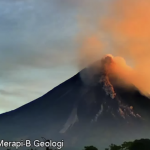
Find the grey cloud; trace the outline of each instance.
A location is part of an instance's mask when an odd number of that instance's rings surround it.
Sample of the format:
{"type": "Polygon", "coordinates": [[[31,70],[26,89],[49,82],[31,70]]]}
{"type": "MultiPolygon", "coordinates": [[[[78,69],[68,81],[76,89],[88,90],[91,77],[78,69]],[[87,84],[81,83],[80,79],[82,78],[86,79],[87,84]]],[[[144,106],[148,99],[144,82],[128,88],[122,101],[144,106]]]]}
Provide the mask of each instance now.
{"type": "Polygon", "coordinates": [[[77,22],[78,10],[86,12],[88,16],[90,13],[93,15],[92,9],[89,8],[96,6],[93,3],[100,0],[95,0],[91,2],[88,0],[79,1],[69,0],[25,0],[2,0],[0,3],[0,66],[0,76],[3,76],[11,74],[11,72],[19,71],[21,69],[26,69],[27,67],[46,68],[67,63],[74,63],[76,59],[76,46],[75,39],[78,32],[78,26],[77,22]]]}
{"type": "Polygon", "coordinates": [[[42,96],[43,93],[37,90],[38,91],[31,91],[31,88],[30,90],[26,89],[24,91],[20,90],[8,91],[10,90],[0,89],[0,93],[2,97],[2,95],[5,96],[15,96],[19,97],[17,96],[24,97],[28,97],[28,95],[26,94],[28,91],[28,94],[34,94],[32,95],[37,94],[35,95],[39,94],[40,95],[41,94],[42,96]]]}
{"type": "MultiPolygon", "coordinates": [[[[2,76],[9,75],[11,71],[15,71],[21,69],[25,69],[25,67],[32,67],[45,68],[61,64],[67,60],[72,61],[74,54],[74,38],[77,31],[77,26],[75,22],[76,17],[75,10],[70,11],[70,9],[66,7],[65,9],[59,3],[61,3],[60,1],[34,0],[27,0],[25,1],[21,0],[17,0],[13,1],[9,0],[7,1],[1,1],[0,4],[0,49],[0,71],[1,69],[0,75],[2,76]]],[[[68,2],[66,0],[66,5],[68,2]]]]}
{"type": "Polygon", "coordinates": [[[4,96],[8,95],[6,96],[11,95],[19,95],[23,96],[22,93],[18,92],[14,91],[16,92],[12,91],[10,91],[2,89],[0,91],[1,96],[2,95],[6,95],[4,96]]]}
{"type": "Polygon", "coordinates": [[[23,104],[32,100],[40,96],[73,75],[77,72],[75,66],[69,68],[65,68],[66,64],[73,65],[76,61],[76,52],[77,46],[75,40],[77,34],[79,30],[77,20],[80,13],[84,12],[88,16],[93,16],[94,13],[92,9],[86,6],[86,2],[87,3],[91,1],[90,5],[93,7],[94,2],[99,0],[83,0],[82,2],[79,0],[0,0],[0,83],[0,101],[1,105],[0,108],[1,112],[4,111],[16,108],[23,104]]]}

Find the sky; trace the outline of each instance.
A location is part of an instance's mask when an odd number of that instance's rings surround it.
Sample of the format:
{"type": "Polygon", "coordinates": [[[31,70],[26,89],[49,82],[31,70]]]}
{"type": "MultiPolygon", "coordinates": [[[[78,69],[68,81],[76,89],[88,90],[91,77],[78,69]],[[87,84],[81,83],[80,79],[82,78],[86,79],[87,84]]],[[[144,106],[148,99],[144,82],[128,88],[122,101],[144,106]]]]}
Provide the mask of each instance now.
{"type": "Polygon", "coordinates": [[[140,0],[135,1],[125,0],[58,0],[0,0],[0,114],[17,108],[43,95],[61,83],[70,78],[77,73],[83,68],[96,60],[100,59],[107,54],[112,54],[116,65],[112,69],[113,73],[130,85],[136,86],[144,95],[149,96],[150,80],[149,81],[150,71],[149,72],[150,59],[149,42],[150,38],[149,29],[150,21],[149,17],[150,11],[150,4],[149,0],[142,1],[140,0]]]}
{"type": "Polygon", "coordinates": [[[76,40],[75,38],[78,32],[78,27],[77,20],[79,5],[78,1],[68,0],[46,0],[0,0],[0,114],[17,108],[41,96],[53,88],[66,80],[71,77],[79,71],[75,63],[76,55],[76,40]]]}

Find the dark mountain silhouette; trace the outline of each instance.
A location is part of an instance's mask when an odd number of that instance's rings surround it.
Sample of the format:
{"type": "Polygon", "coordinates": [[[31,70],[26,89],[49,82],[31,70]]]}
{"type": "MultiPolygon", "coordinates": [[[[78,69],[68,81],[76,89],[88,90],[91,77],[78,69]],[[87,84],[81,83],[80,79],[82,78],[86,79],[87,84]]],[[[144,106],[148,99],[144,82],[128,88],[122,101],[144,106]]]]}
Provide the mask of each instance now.
{"type": "Polygon", "coordinates": [[[109,79],[104,70],[103,65],[97,66],[96,64],[84,69],[68,80],[53,89],[41,97],[17,109],[0,115],[0,139],[10,140],[31,139],[40,139],[42,142],[42,137],[49,139],[60,141],[63,139],[65,146],[70,148],[75,147],[83,147],[86,145],[94,145],[97,147],[105,148],[111,143],[120,143],[126,140],[132,140],[142,138],[150,138],[150,100],[146,97],[140,94],[140,93],[135,87],[129,88],[125,88],[114,85],[115,80],[109,79]]]}

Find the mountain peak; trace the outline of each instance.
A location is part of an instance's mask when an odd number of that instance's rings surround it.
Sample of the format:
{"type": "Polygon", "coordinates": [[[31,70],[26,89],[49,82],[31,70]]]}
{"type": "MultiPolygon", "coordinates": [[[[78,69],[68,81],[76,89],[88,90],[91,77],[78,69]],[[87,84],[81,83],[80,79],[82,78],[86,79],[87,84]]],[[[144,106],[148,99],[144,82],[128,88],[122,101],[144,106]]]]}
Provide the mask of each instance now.
{"type": "Polygon", "coordinates": [[[82,146],[86,145],[90,143],[98,147],[109,144],[107,141],[114,143],[139,137],[146,137],[150,136],[150,133],[147,132],[150,124],[150,119],[148,113],[150,113],[150,100],[142,95],[137,91],[115,86],[109,76],[107,68],[113,61],[112,57],[108,55],[101,60],[90,66],[82,70],[82,71],[39,98],[13,111],[0,115],[0,138],[8,140],[25,139],[37,139],[43,136],[47,138],[53,138],[53,140],[59,140],[64,139],[65,145],[73,147],[77,145],[82,146]],[[131,136],[127,133],[133,134],[131,136]]]}

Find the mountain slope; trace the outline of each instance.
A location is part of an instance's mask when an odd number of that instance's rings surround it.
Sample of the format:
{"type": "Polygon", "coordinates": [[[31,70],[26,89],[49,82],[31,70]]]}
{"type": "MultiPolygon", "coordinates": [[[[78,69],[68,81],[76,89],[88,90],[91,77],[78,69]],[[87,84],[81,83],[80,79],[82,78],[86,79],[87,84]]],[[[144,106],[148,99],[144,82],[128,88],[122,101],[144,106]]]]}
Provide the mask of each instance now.
{"type": "Polygon", "coordinates": [[[64,139],[65,145],[67,147],[80,147],[86,145],[93,144],[99,147],[107,147],[111,143],[118,143],[135,138],[150,137],[149,124],[150,126],[150,100],[140,94],[136,88],[129,89],[118,87],[112,84],[113,83],[103,71],[99,72],[91,76],[90,77],[88,73],[92,71],[91,68],[86,68],[68,80],[58,86],[52,90],[41,97],[15,110],[0,115],[0,139],[12,140],[27,139],[38,139],[42,140],[41,137],[54,140],[59,140],[64,139]]]}

